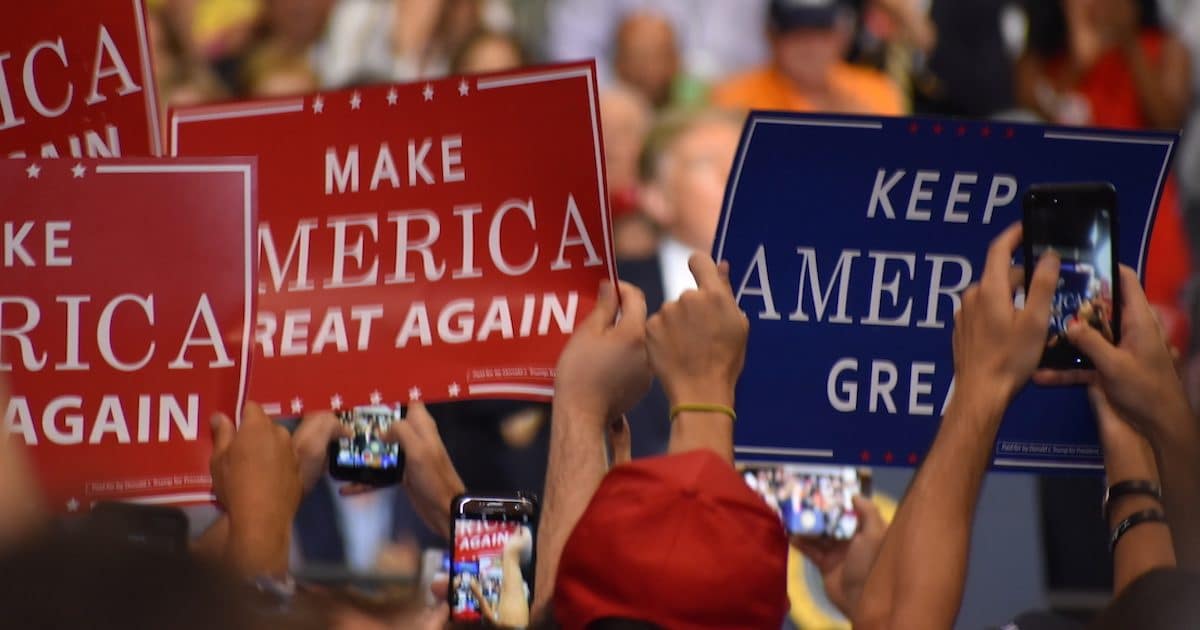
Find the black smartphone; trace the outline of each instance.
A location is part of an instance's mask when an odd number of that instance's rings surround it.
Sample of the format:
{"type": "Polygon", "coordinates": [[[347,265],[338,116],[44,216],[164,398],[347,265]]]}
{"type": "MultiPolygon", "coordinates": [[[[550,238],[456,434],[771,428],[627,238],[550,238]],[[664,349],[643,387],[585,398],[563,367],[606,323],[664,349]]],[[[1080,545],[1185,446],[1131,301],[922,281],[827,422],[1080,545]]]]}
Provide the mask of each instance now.
{"type": "Polygon", "coordinates": [[[848,540],[854,536],[858,528],[859,518],[852,499],[857,495],[870,495],[870,470],[846,466],[795,464],[743,464],[738,468],[748,486],[762,497],[780,517],[789,536],[799,536],[848,540]]]}
{"type": "Polygon", "coordinates": [[[329,471],[334,479],[378,486],[395,484],[401,479],[404,467],[404,455],[398,444],[385,442],[383,439],[393,422],[403,421],[402,408],[379,405],[355,407],[351,410],[337,413],[343,425],[352,428],[353,438],[340,438],[330,443],[328,449],[329,471]]]}
{"type": "Polygon", "coordinates": [[[452,621],[461,622],[487,622],[500,627],[524,627],[528,625],[534,582],[534,551],[538,506],[536,498],[527,494],[478,496],[466,495],[457,497],[452,504],[452,541],[449,597],[452,621]]]}
{"type": "Polygon", "coordinates": [[[1028,290],[1037,261],[1045,251],[1055,251],[1061,259],[1060,275],[1054,296],[1046,343],[1039,367],[1055,369],[1092,369],[1092,363],[1069,342],[1066,336],[1067,327],[1074,321],[1086,322],[1114,343],[1119,341],[1120,319],[1118,256],[1116,246],[1118,235],[1116,189],[1110,184],[1102,183],[1036,185],[1029,188],[1023,199],[1023,253],[1025,264],[1025,286],[1028,290]]]}
{"type": "Polygon", "coordinates": [[[170,554],[184,554],[188,552],[189,523],[182,511],[173,507],[119,502],[101,501],[94,506],[89,516],[89,525],[95,531],[124,540],[132,544],[146,547],[170,554]]]}

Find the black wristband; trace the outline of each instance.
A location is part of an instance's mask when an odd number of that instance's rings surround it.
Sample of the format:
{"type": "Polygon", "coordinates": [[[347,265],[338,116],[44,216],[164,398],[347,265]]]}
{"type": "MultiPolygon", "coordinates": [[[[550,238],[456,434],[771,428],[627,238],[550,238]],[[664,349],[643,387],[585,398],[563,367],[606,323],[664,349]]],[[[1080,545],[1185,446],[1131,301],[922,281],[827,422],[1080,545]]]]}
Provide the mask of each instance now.
{"type": "Polygon", "coordinates": [[[1161,487],[1157,483],[1142,479],[1120,481],[1111,485],[1106,490],[1102,505],[1102,514],[1106,523],[1110,520],[1111,512],[1111,506],[1114,501],[1123,497],[1138,495],[1148,496],[1161,502],[1161,487]]]}
{"type": "Polygon", "coordinates": [[[1110,540],[1110,553],[1114,552],[1119,540],[1132,528],[1140,524],[1148,522],[1166,522],[1164,513],[1160,510],[1155,508],[1145,510],[1135,513],[1119,523],[1112,532],[1110,540]]]}

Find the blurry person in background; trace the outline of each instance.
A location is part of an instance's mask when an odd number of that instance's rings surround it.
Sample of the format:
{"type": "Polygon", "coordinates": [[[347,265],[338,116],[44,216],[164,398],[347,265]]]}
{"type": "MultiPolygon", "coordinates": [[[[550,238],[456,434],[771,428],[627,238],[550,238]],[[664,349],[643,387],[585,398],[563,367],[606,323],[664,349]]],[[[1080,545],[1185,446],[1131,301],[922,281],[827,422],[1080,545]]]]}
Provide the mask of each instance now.
{"type": "Polygon", "coordinates": [[[610,204],[614,223],[614,238],[615,252],[618,259],[645,259],[654,255],[658,237],[656,227],[641,210],[639,202],[639,159],[653,119],[652,107],[639,92],[624,86],[616,86],[602,91],[599,97],[610,204]]]}
{"type": "Polygon", "coordinates": [[[771,65],[732,78],[713,89],[712,99],[715,104],[732,108],[898,115],[905,113],[906,105],[898,88],[888,77],[877,71],[852,65],[843,60],[854,34],[855,21],[853,8],[844,0],[771,0],[768,30],[772,52],[771,65]]]}
{"type": "Polygon", "coordinates": [[[242,86],[245,93],[253,96],[266,97],[296,95],[314,91],[319,87],[318,78],[312,64],[313,48],[324,31],[334,0],[266,0],[260,40],[247,56],[242,68],[242,86]]]}
{"type": "Polygon", "coordinates": [[[477,32],[465,41],[452,57],[449,70],[450,74],[475,74],[504,71],[523,67],[527,62],[527,57],[520,43],[512,36],[502,33],[487,30],[477,32]]]}
{"type": "Polygon", "coordinates": [[[256,31],[263,9],[263,0],[163,0],[160,9],[166,22],[179,38],[184,57],[192,62],[206,66],[219,80],[226,90],[232,91],[237,88],[241,61],[243,56],[255,39],[256,31]]]}
{"type": "MultiPolygon", "coordinates": [[[[229,98],[230,94],[226,87],[205,63],[194,55],[186,43],[188,38],[181,36],[177,26],[178,22],[166,8],[148,11],[148,31],[154,67],[155,82],[158,88],[159,104],[161,111],[165,112],[168,107],[196,105],[229,98]]],[[[164,131],[168,122],[167,117],[163,116],[164,131]]]]}
{"type": "MultiPolygon", "coordinates": [[[[1180,128],[1192,93],[1187,52],[1178,39],[1161,29],[1156,0],[1029,0],[1026,9],[1031,20],[1028,46],[1016,69],[1016,92],[1019,103],[1047,120],[1061,124],[1125,128],[1180,128]]],[[[1187,349],[1188,323],[1180,301],[1191,270],[1175,178],[1167,178],[1150,244],[1146,270],[1146,290],[1177,350],[1187,349]]]]}
{"type": "MultiPolygon", "coordinates": [[[[705,110],[696,112],[676,112],[665,116],[651,132],[641,158],[642,189],[639,198],[642,212],[660,228],[662,238],[650,257],[618,259],[619,276],[643,290],[649,313],[656,313],[664,303],[678,299],[683,292],[696,286],[688,266],[689,256],[698,251],[707,252],[711,249],[723,201],[725,186],[741,133],[742,115],[718,110],[705,110]]],[[[628,415],[632,433],[632,452],[635,457],[660,454],[666,446],[670,428],[667,398],[657,382],[628,415]]]]}
{"type": "Polygon", "coordinates": [[[657,109],[695,104],[704,97],[704,85],[682,73],[680,53],[674,29],[668,17],[661,13],[647,10],[630,13],[622,20],[617,30],[613,62],[616,77],[619,82],[637,91],[657,109]]]}
{"type": "Polygon", "coordinates": [[[606,86],[615,80],[616,73],[608,60],[615,60],[619,43],[617,33],[630,15],[650,13],[666,18],[671,26],[685,73],[703,82],[712,82],[762,63],[767,59],[767,47],[762,35],[767,0],[557,0],[550,3],[546,14],[547,30],[546,53],[550,60],[565,61],[596,58],[601,84],[606,86]]]}

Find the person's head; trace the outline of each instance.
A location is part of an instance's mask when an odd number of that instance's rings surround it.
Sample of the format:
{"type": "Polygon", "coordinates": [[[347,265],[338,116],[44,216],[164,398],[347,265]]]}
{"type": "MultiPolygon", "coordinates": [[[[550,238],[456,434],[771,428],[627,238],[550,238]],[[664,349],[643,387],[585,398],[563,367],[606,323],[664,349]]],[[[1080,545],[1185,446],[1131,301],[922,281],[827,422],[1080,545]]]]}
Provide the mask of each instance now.
{"type": "Polygon", "coordinates": [[[625,17],[617,29],[614,62],[614,68],[618,78],[641,93],[656,107],[665,106],[670,100],[672,84],[679,71],[680,62],[678,47],[673,27],[665,17],[658,13],[646,11],[632,13],[625,17]]]}
{"type": "Polygon", "coordinates": [[[768,31],[772,47],[773,60],[778,70],[800,89],[818,91],[826,89],[832,68],[843,59],[851,43],[854,26],[854,11],[842,0],[770,0],[768,31]]]}
{"type": "Polygon", "coordinates": [[[335,0],[267,0],[265,8],[265,23],[271,38],[291,52],[305,52],[322,34],[335,0]]]}
{"type": "Polygon", "coordinates": [[[563,548],[554,593],[553,612],[564,628],[779,628],[788,609],[786,589],[787,541],[779,518],[745,483],[730,464],[711,450],[700,449],[679,454],[641,459],[614,468],[607,474],[563,548]]]}
{"type": "Polygon", "coordinates": [[[452,57],[450,69],[452,74],[474,74],[515,69],[526,64],[526,56],[519,42],[509,35],[492,31],[482,30],[469,37],[452,57]]]}
{"type": "Polygon", "coordinates": [[[638,162],[643,145],[649,132],[653,114],[649,104],[640,93],[626,86],[616,86],[602,91],[599,97],[606,165],[609,186],[614,196],[626,190],[635,190],[638,183],[638,162]]]}
{"type": "Polygon", "coordinates": [[[270,97],[289,96],[307,93],[316,90],[319,86],[318,78],[305,55],[290,52],[284,47],[271,44],[265,44],[252,53],[245,64],[244,73],[244,86],[247,94],[257,97],[270,97]]]}
{"type": "Polygon", "coordinates": [[[672,237],[693,249],[706,250],[711,247],[719,217],[727,180],[740,137],[743,116],[719,110],[706,110],[701,112],[671,114],[665,117],[651,133],[642,157],[643,192],[641,202],[644,212],[672,237]]]}

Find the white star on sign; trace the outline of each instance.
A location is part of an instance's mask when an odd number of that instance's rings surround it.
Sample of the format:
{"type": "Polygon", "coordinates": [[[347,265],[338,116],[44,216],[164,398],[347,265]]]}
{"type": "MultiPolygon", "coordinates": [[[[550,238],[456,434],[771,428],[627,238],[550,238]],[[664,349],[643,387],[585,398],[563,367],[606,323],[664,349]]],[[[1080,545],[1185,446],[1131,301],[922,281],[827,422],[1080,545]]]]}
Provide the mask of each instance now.
{"type": "Polygon", "coordinates": [[[315,114],[319,114],[323,112],[324,104],[324,100],[322,96],[318,95],[313,98],[312,103],[312,110],[315,114]]]}
{"type": "Polygon", "coordinates": [[[454,382],[449,385],[448,389],[448,393],[450,397],[455,398],[459,396],[461,389],[458,383],[454,382]]]}
{"type": "Polygon", "coordinates": [[[292,414],[300,414],[303,410],[303,401],[298,397],[296,397],[291,400],[290,407],[292,414]]]}
{"type": "Polygon", "coordinates": [[[83,178],[87,170],[87,168],[80,163],[78,163],[71,169],[74,178],[83,178]]]}
{"type": "Polygon", "coordinates": [[[352,96],[349,102],[352,110],[359,110],[362,100],[359,92],[355,91],[352,96]]]}
{"type": "Polygon", "coordinates": [[[332,410],[341,410],[343,402],[342,397],[338,394],[334,394],[330,399],[330,406],[332,410]]]}
{"type": "Polygon", "coordinates": [[[398,100],[398,91],[394,88],[390,88],[387,94],[387,102],[389,106],[393,106],[397,104],[398,100]]]}
{"type": "Polygon", "coordinates": [[[463,79],[460,83],[458,89],[460,96],[465,96],[469,94],[470,88],[468,83],[466,79],[463,79]]]}
{"type": "Polygon", "coordinates": [[[34,179],[39,178],[41,168],[36,164],[31,164],[26,170],[28,178],[34,179]]]}
{"type": "Polygon", "coordinates": [[[431,101],[434,96],[434,89],[431,84],[427,83],[424,88],[422,93],[425,101],[431,101]]]}
{"type": "Polygon", "coordinates": [[[413,401],[420,400],[422,395],[421,390],[417,387],[414,386],[408,391],[409,399],[413,401]]]}
{"type": "Polygon", "coordinates": [[[78,511],[80,505],[78,500],[72,496],[66,503],[67,510],[70,512],[74,512],[78,511]]]}
{"type": "Polygon", "coordinates": [[[370,394],[370,401],[372,405],[377,405],[381,404],[383,398],[381,394],[377,389],[370,394]]]}

